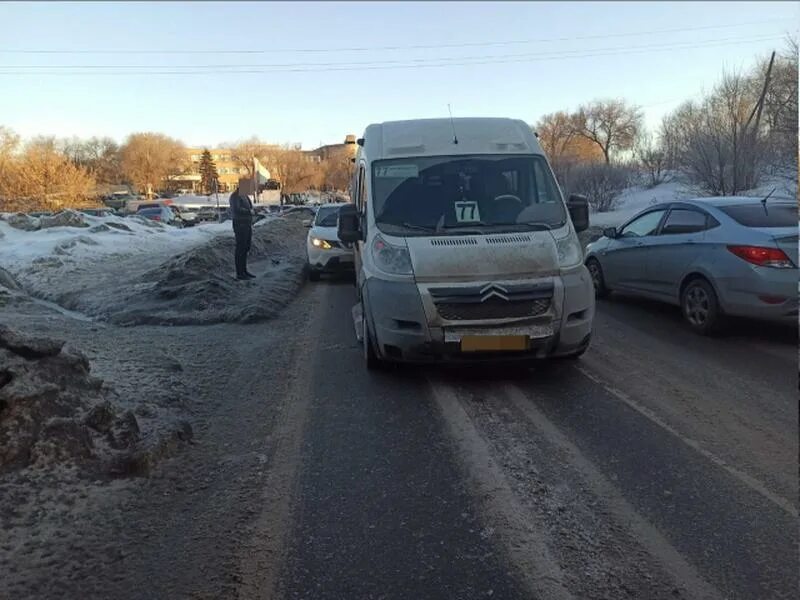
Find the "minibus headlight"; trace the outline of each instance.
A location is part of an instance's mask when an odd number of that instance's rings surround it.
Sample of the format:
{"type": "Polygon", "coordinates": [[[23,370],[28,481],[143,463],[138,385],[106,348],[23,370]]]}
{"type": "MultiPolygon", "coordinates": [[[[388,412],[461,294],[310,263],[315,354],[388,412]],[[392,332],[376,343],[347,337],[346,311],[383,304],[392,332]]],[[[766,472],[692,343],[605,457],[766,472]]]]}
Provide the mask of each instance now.
{"type": "Polygon", "coordinates": [[[577,266],[582,263],[583,259],[582,252],[577,236],[570,233],[564,237],[556,240],[556,243],[560,268],[565,269],[577,266]]]}
{"type": "Polygon", "coordinates": [[[409,275],[413,274],[410,257],[407,248],[393,245],[388,243],[379,236],[375,236],[372,245],[372,255],[377,267],[382,271],[392,274],[403,275],[409,275]]]}

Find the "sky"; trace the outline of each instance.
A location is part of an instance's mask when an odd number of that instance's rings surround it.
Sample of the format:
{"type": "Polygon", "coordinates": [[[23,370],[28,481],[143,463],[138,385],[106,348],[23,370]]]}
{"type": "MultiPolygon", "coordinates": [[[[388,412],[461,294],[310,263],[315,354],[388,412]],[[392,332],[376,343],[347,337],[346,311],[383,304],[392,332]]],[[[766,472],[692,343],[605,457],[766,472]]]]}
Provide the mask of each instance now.
{"type": "Polygon", "coordinates": [[[273,143],[300,143],[305,149],[343,141],[345,134],[360,134],[369,123],[399,119],[447,116],[449,103],[454,116],[498,116],[520,118],[532,124],[549,111],[569,110],[597,98],[621,97],[643,108],[648,126],[655,127],[664,114],[713,86],[724,70],[746,69],[774,49],[782,50],[787,33],[798,34],[800,2],[286,2],[138,2],[84,3],[0,2],[0,123],[26,138],[36,135],[77,136],[110,136],[121,142],[131,132],[159,131],[191,145],[217,146],[255,136],[273,143]]]}

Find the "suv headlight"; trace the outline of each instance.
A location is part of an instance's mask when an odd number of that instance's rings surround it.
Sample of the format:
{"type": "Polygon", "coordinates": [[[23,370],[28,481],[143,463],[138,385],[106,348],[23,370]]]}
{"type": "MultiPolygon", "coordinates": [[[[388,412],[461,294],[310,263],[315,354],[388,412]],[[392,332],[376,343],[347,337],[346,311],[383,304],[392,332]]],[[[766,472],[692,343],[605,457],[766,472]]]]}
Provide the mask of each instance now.
{"type": "Polygon", "coordinates": [[[581,264],[583,260],[583,253],[578,240],[577,236],[570,231],[564,238],[556,238],[556,243],[560,269],[567,269],[575,267],[581,264]]]}
{"type": "Polygon", "coordinates": [[[331,249],[333,246],[326,240],[318,238],[312,238],[312,245],[316,247],[324,250],[331,249]]]}
{"type": "Polygon", "coordinates": [[[410,255],[406,247],[392,245],[388,243],[380,236],[376,235],[372,243],[372,255],[377,267],[382,271],[392,274],[401,275],[409,275],[413,274],[410,255]]]}

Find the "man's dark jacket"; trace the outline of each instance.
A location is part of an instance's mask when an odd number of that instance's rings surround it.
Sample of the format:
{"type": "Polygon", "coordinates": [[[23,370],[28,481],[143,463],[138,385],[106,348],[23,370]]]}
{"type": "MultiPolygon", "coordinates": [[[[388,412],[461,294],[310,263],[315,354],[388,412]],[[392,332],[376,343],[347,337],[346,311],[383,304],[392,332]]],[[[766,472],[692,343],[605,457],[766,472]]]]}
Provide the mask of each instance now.
{"type": "Polygon", "coordinates": [[[234,190],[229,199],[230,211],[232,220],[235,222],[247,223],[252,224],[253,218],[253,206],[251,201],[248,196],[240,194],[234,190]]]}

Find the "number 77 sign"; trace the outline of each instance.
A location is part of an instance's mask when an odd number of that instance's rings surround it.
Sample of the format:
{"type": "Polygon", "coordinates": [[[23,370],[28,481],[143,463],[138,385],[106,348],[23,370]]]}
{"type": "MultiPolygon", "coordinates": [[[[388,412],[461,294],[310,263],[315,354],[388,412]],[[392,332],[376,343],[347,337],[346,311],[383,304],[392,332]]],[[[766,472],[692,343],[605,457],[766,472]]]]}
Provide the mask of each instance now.
{"type": "Polygon", "coordinates": [[[457,223],[472,223],[481,221],[477,202],[473,201],[462,201],[454,203],[457,223]]]}

